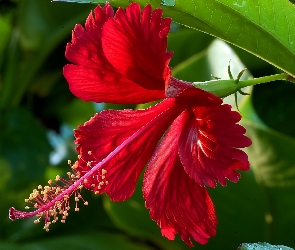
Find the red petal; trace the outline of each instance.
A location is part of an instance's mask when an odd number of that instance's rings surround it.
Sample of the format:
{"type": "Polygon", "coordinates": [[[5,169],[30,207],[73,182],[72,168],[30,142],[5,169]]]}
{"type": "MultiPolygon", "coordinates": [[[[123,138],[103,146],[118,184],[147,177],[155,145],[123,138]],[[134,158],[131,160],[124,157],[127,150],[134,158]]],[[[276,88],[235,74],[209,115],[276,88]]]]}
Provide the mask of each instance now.
{"type": "Polygon", "coordinates": [[[114,19],[109,19],[104,27],[102,35],[102,44],[103,50],[109,62],[123,75],[127,76],[127,78],[138,84],[146,89],[155,90],[164,90],[166,81],[169,81],[171,73],[168,65],[172,56],[172,52],[166,52],[167,46],[167,36],[170,29],[171,18],[162,19],[162,9],[157,9],[152,12],[151,5],[147,5],[142,12],[138,3],[134,3],[127,7],[126,14],[123,9],[119,8],[114,19]]]}
{"type": "Polygon", "coordinates": [[[186,174],[179,159],[178,152],[178,142],[180,135],[179,133],[182,129],[182,114],[173,124],[168,132],[160,143],[148,165],[145,175],[143,193],[146,200],[146,207],[150,209],[150,217],[155,220],[161,229],[162,235],[171,240],[174,240],[174,235],[178,232],[181,238],[188,246],[193,246],[190,240],[190,236],[196,241],[202,244],[207,243],[209,237],[215,235],[217,222],[214,206],[205,188],[201,187],[186,174]]]}
{"type": "Polygon", "coordinates": [[[122,103],[144,103],[164,98],[164,89],[160,90],[147,90],[140,86],[138,82],[134,82],[124,75],[121,74],[106,58],[102,48],[102,29],[104,28],[106,21],[114,17],[113,9],[107,4],[104,8],[96,7],[94,11],[94,16],[91,12],[85,23],[85,30],[81,25],[77,25],[73,31],[71,43],[67,43],[66,54],[66,58],[74,64],[69,64],[64,67],[64,75],[68,82],[71,91],[75,95],[85,101],[122,103]]]}
{"type": "Polygon", "coordinates": [[[181,161],[184,166],[185,170],[189,175],[193,179],[201,186],[206,185],[212,187],[216,186],[216,181],[226,186],[226,178],[236,183],[241,175],[235,171],[240,170],[249,170],[249,163],[247,155],[243,151],[236,149],[249,146],[251,143],[250,139],[244,136],[245,130],[242,126],[236,124],[242,117],[236,112],[231,110],[231,105],[219,105],[210,106],[201,106],[193,107],[193,111],[189,110],[185,112],[185,116],[183,119],[183,127],[179,143],[179,153],[181,161]]]}
{"type": "Polygon", "coordinates": [[[77,150],[81,156],[80,164],[77,170],[83,175],[87,173],[98,162],[104,161],[103,168],[107,173],[103,181],[108,181],[108,185],[103,185],[99,189],[99,184],[102,180],[100,172],[95,174],[84,183],[86,187],[100,193],[105,192],[110,195],[111,199],[115,201],[121,201],[130,197],[134,191],[136,182],[141,172],[148,160],[151,156],[158,141],[171,123],[179,114],[184,108],[174,104],[174,99],[166,99],[157,105],[146,110],[127,110],[117,111],[113,110],[103,111],[92,118],[77,130],[75,131],[76,143],[79,144],[77,150]],[[92,151],[91,156],[87,152],[92,151]]]}

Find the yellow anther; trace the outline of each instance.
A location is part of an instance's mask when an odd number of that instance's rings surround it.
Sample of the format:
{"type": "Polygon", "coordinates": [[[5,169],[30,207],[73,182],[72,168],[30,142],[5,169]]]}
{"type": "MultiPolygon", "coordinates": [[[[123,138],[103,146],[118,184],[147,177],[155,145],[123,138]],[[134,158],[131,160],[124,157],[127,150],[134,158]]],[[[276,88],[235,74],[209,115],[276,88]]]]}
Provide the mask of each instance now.
{"type": "Polygon", "coordinates": [[[79,208],[75,208],[75,211],[79,211],[79,208]]]}
{"type": "Polygon", "coordinates": [[[107,173],[107,170],[103,169],[102,168],[102,173],[103,175],[107,173]]]}
{"type": "Polygon", "coordinates": [[[29,199],[25,199],[25,202],[29,202],[29,199]]]}
{"type": "Polygon", "coordinates": [[[29,209],[30,207],[29,206],[25,206],[25,209],[29,209]]]}
{"type": "Polygon", "coordinates": [[[92,151],[88,151],[88,155],[92,155],[92,151]]]}
{"type": "Polygon", "coordinates": [[[83,157],[80,155],[78,155],[78,159],[81,159],[83,157]]]}
{"type": "Polygon", "coordinates": [[[91,162],[88,161],[87,164],[88,167],[91,167],[91,162]]]}
{"type": "Polygon", "coordinates": [[[84,205],[88,205],[88,202],[86,201],[85,200],[84,205]]]}
{"type": "Polygon", "coordinates": [[[65,220],[63,219],[62,218],[61,223],[65,223],[65,220]]]}
{"type": "Polygon", "coordinates": [[[42,189],[42,185],[38,185],[38,189],[42,189]]]}
{"type": "Polygon", "coordinates": [[[68,164],[70,165],[71,164],[71,160],[68,160],[68,164]]]}
{"type": "Polygon", "coordinates": [[[67,172],[67,175],[70,176],[71,176],[72,173],[71,172],[67,172]]]}
{"type": "Polygon", "coordinates": [[[75,197],[75,201],[78,202],[79,200],[79,198],[77,197],[75,197]]]}
{"type": "Polygon", "coordinates": [[[38,224],[40,221],[41,220],[38,219],[34,220],[34,224],[38,224]]]}
{"type": "Polygon", "coordinates": [[[83,182],[86,183],[89,181],[86,179],[85,178],[83,182]]]}
{"type": "Polygon", "coordinates": [[[56,175],[55,181],[59,181],[60,180],[60,176],[58,175],[56,175]]]}
{"type": "Polygon", "coordinates": [[[103,179],[105,179],[105,176],[103,175],[100,177],[103,179]]]}
{"type": "Polygon", "coordinates": [[[48,181],[49,186],[50,184],[51,186],[53,182],[50,178],[48,181]]]}
{"type": "Polygon", "coordinates": [[[108,185],[108,181],[105,181],[105,185],[108,185]]]}

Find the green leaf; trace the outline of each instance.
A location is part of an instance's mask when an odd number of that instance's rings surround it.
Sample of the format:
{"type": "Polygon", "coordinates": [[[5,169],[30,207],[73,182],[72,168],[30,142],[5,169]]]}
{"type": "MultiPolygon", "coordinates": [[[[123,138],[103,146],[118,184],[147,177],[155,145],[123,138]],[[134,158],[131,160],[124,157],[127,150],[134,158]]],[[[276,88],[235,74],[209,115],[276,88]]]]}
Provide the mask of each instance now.
{"type": "Polygon", "coordinates": [[[51,150],[46,134],[46,130],[32,114],[24,108],[12,110],[8,113],[0,113],[0,125],[1,129],[0,134],[0,157],[5,157],[11,168],[12,174],[14,178],[10,181],[10,187],[20,188],[27,183],[40,179],[43,175],[46,167],[49,163],[49,154],[51,150]]]}
{"type": "MultiPolygon", "coordinates": [[[[253,54],[265,60],[293,76],[295,76],[295,25],[295,7],[288,0],[256,0],[255,2],[242,0],[200,0],[196,1],[192,0],[175,0],[175,6],[164,6],[157,0],[139,0],[138,2],[143,6],[149,3],[155,8],[162,7],[166,16],[172,17],[174,21],[199,30],[217,37],[244,49],[253,54]]],[[[116,7],[125,7],[131,3],[126,0],[109,0],[110,4],[116,7]]],[[[101,0],[93,0],[92,3],[101,3],[101,0]]],[[[89,1],[80,0],[81,3],[88,3],[89,1]]]]}
{"type": "Polygon", "coordinates": [[[285,247],[287,246],[277,245],[272,245],[268,243],[244,243],[237,249],[240,250],[293,250],[293,248],[285,247]]]}

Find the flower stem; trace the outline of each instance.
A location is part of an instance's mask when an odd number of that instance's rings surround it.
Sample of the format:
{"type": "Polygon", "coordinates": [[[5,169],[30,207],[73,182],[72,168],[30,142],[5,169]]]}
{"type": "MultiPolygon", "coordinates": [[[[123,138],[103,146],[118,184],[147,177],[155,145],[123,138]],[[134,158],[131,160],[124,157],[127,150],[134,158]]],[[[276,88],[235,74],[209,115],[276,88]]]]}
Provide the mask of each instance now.
{"type": "MultiPolygon", "coordinates": [[[[211,93],[219,97],[223,98],[227,96],[235,93],[243,88],[248,86],[252,86],[258,84],[265,83],[277,80],[284,80],[289,81],[294,83],[295,79],[289,75],[285,73],[281,73],[283,74],[278,74],[274,75],[251,79],[247,80],[239,80],[239,78],[235,79],[237,80],[232,79],[224,80],[215,80],[203,82],[192,82],[195,87],[211,93]]],[[[240,78],[241,74],[239,74],[240,78]]]]}
{"type": "Polygon", "coordinates": [[[295,82],[295,79],[289,75],[285,73],[281,73],[283,74],[279,74],[257,78],[246,80],[240,80],[238,83],[239,87],[242,88],[249,86],[252,86],[258,84],[265,83],[277,80],[284,80],[288,81],[295,82]]]}

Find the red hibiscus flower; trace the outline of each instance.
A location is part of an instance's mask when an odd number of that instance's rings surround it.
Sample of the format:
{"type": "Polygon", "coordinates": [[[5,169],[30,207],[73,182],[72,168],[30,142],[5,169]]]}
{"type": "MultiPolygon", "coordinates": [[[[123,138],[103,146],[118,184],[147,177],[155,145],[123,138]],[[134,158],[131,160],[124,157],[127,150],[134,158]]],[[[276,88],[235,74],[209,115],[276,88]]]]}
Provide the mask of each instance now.
{"type": "Polygon", "coordinates": [[[72,93],[84,101],[105,102],[128,104],[144,103],[164,99],[162,102],[145,110],[106,110],[94,115],[90,120],[76,130],[75,134],[79,159],[71,166],[73,171],[67,180],[57,177],[56,182],[49,181],[49,186],[34,190],[28,201],[34,204],[36,210],[32,212],[23,212],[10,208],[10,219],[24,218],[37,215],[39,221],[41,217],[45,217],[45,227],[47,231],[51,222],[55,222],[60,211],[64,223],[69,207],[69,196],[74,194],[76,202],[83,199],[80,193],[81,188],[85,187],[99,194],[106,192],[114,202],[128,199],[134,193],[136,182],[146,165],[143,187],[143,194],[152,219],[157,222],[163,235],[172,240],[177,232],[187,245],[192,246],[191,238],[204,245],[211,236],[215,235],[217,222],[214,206],[205,187],[215,187],[217,182],[225,187],[227,179],[236,183],[240,177],[239,170],[245,171],[249,169],[248,156],[239,149],[250,145],[251,141],[244,135],[245,129],[236,123],[242,119],[238,112],[232,111],[230,106],[222,103],[220,98],[210,93],[196,88],[190,83],[173,78],[168,65],[173,53],[167,51],[167,37],[170,28],[171,18],[162,18],[162,9],[153,10],[149,4],[142,11],[137,3],[132,3],[125,11],[120,7],[115,14],[108,4],[103,8],[99,6],[88,17],[84,28],[80,25],[75,26],[72,36],[72,41],[66,47],[66,58],[73,63],[64,66],[64,73],[72,93]]]}

